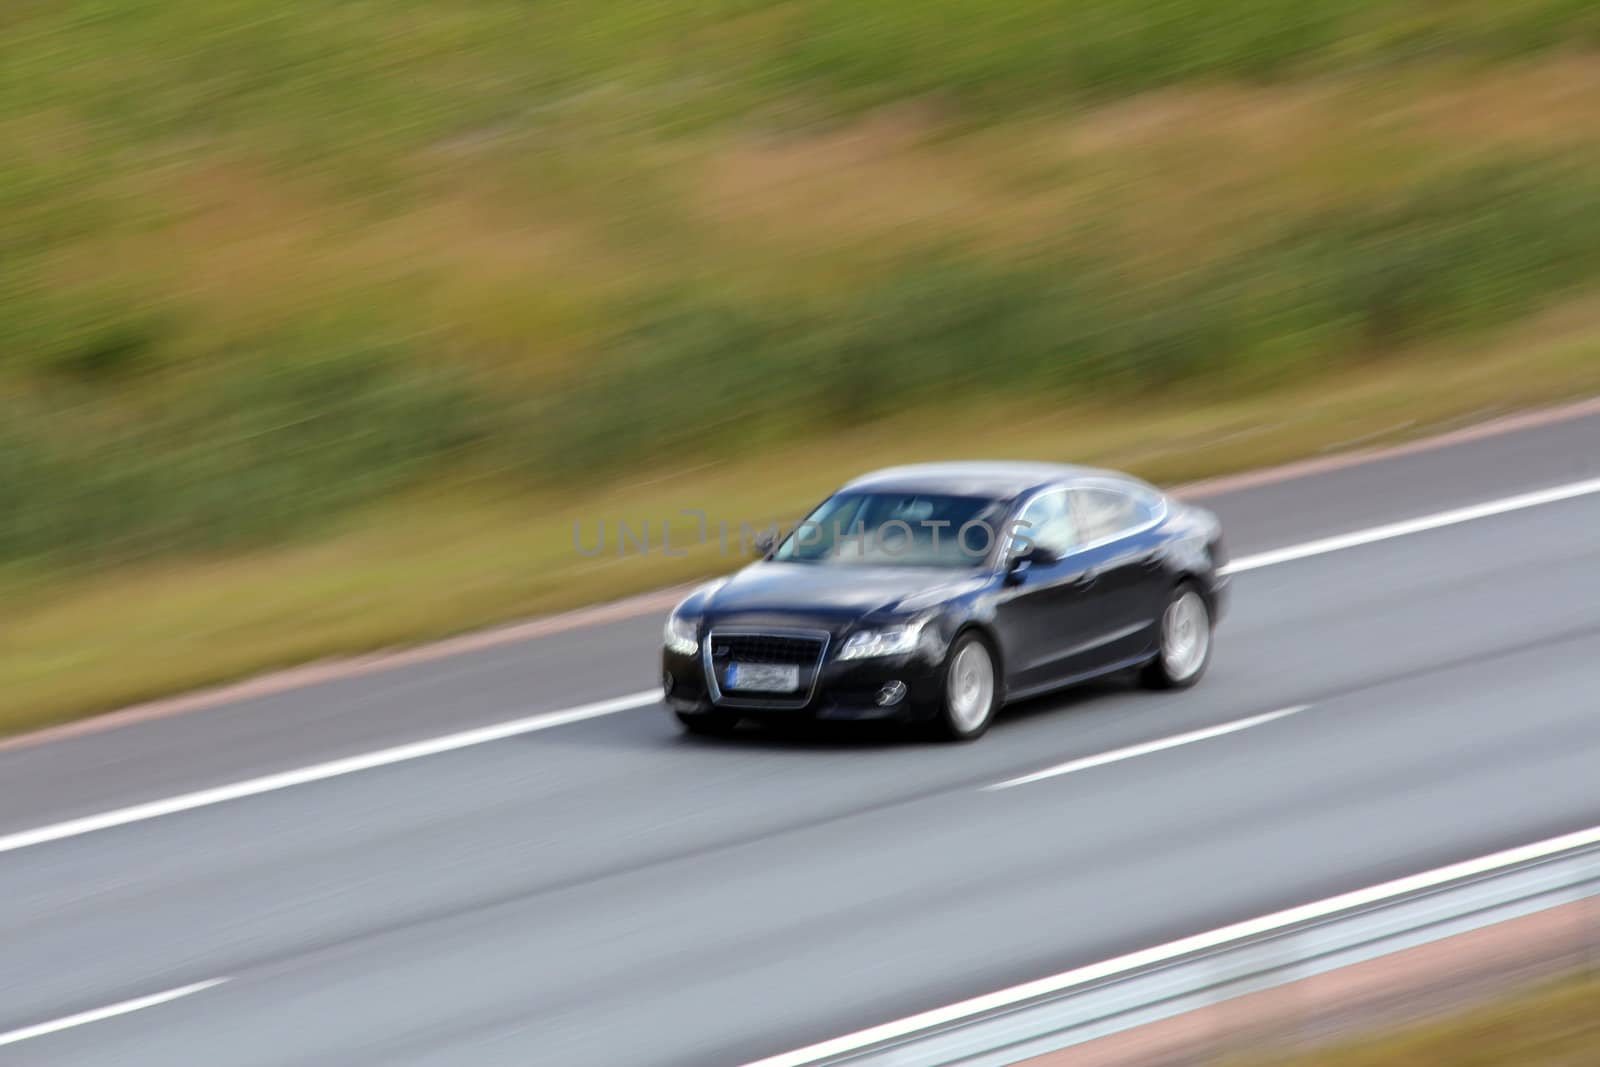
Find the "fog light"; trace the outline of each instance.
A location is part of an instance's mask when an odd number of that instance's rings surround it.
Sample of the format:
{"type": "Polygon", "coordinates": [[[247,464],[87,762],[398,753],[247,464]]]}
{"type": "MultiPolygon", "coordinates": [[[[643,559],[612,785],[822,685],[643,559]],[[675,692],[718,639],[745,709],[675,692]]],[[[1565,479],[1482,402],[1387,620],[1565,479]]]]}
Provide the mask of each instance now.
{"type": "Polygon", "coordinates": [[[899,702],[906,696],[906,687],[903,682],[896,680],[884,684],[879,691],[875,699],[876,704],[881,707],[889,706],[899,702]]]}

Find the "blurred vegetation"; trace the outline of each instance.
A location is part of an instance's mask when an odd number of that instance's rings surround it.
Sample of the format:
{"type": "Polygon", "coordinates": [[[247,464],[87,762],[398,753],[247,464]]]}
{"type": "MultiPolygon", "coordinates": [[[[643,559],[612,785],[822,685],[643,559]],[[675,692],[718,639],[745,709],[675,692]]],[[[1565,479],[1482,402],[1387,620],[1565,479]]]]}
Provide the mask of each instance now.
{"type": "Polygon", "coordinates": [[[1379,1036],[1299,1055],[1249,1057],[1230,1061],[1225,1067],[1415,1067],[1430,1065],[1457,1067],[1580,1067],[1600,1060],[1600,978],[1582,973],[1431,1023],[1414,1026],[1394,1034],[1379,1036]]]}
{"type": "Polygon", "coordinates": [[[662,450],[704,449],[720,435],[745,444],[764,435],[793,436],[860,422],[950,395],[1027,395],[1039,389],[1131,398],[1204,378],[1217,386],[1245,386],[1426,339],[1506,321],[1550,294],[1600,276],[1600,172],[1526,163],[1515,167],[1472,168],[1408,188],[1401,195],[1299,218],[1261,244],[1197,269],[1146,282],[1128,274],[1113,260],[1059,260],[1004,267],[961,255],[929,254],[860,289],[808,305],[778,295],[741,301],[721,293],[687,294],[626,317],[628,329],[605,347],[609,359],[578,384],[552,391],[533,458],[560,453],[568,471],[610,468],[621,460],[649,461],[662,450]]]}
{"type": "MultiPolygon", "coordinates": [[[[1208,409],[1518,330],[1589,298],[1600,267],[1600,6],[1575,0],[1317,0],[786,0],[343,1],[323,3],[19,0],[0,17],[0,578],[38,604],[82,592],[85,569],[201,563],[351,535],[423,493],[465,508],[589,495],[713,463],[861,438],[921,410],[1096,407],[1135,427],[1147,410],[1208,409]]],[[[523,587],[448,615],[451,627],[522,611],[535,603],[523,587]]],[[[927,454],[962,443],[902,421],[927,454]]],[[[1562,361],[1571,389],[1589,388],[1584,361],[1562,361]]],[[[1552,368],[1536,392],[1560,395],[1552,368]]]]}

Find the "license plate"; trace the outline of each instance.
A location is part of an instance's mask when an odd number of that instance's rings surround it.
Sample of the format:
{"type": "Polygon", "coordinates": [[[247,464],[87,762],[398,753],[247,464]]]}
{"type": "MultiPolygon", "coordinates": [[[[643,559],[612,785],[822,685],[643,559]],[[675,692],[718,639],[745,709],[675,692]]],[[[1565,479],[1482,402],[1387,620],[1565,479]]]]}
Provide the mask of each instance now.
{"type": "Polygon", "coordinates": [[[799,667],[794,665],[731,663],[726,667],[724,684],[726,688],[748,691],[793,692],[799,688],[799,667]]]}

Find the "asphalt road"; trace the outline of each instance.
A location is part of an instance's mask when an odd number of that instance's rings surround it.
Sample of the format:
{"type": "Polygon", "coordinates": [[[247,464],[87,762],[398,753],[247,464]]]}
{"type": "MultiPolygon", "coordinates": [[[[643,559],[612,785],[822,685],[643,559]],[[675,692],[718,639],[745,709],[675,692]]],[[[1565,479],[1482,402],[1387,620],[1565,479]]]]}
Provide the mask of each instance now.
{"type": "MultiPolygon", "coordinates": [[[[1159,696],[1112,684],[1015,708],[976,746],[936,746],[857,734],[688,741],[658,706],[640,708],[0,853],[0,1064],[97,1065],[261,1064],[720,1067],[1218,925],[1600,822],[1600,493],[1587,495],[1240,573],[1210,676],[1193,692],[1159,696]],[[983,788],[1063,762],[1303,704],[1306,710],[1235,732],[1003,790],[983,788]],[[195,982],[227,982],[144,1010],[32,1036],[28,1028],[195,982]]],[[[0,835],[397,744],[645,689],[653,683],[660,617],[651,615],[0,755],[0,835]]],[[[1600,475],[1600,417],[1590,417],[1214,497],[1236,557],[1600,475]]]]}

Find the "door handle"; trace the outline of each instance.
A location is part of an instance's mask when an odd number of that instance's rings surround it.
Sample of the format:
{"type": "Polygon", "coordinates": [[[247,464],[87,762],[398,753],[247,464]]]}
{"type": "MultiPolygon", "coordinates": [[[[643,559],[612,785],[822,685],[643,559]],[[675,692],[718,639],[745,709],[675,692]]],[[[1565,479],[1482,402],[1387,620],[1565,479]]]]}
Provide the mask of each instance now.
{"type": "Polygon", "coordinates": [[[1093,569],[1089,569],[1075,577],[1070,583],[1073,588],[1078,589],[1086,589],[1094,586],[1097,582],[1099,576],[1097,571],[1093,569]]]}

